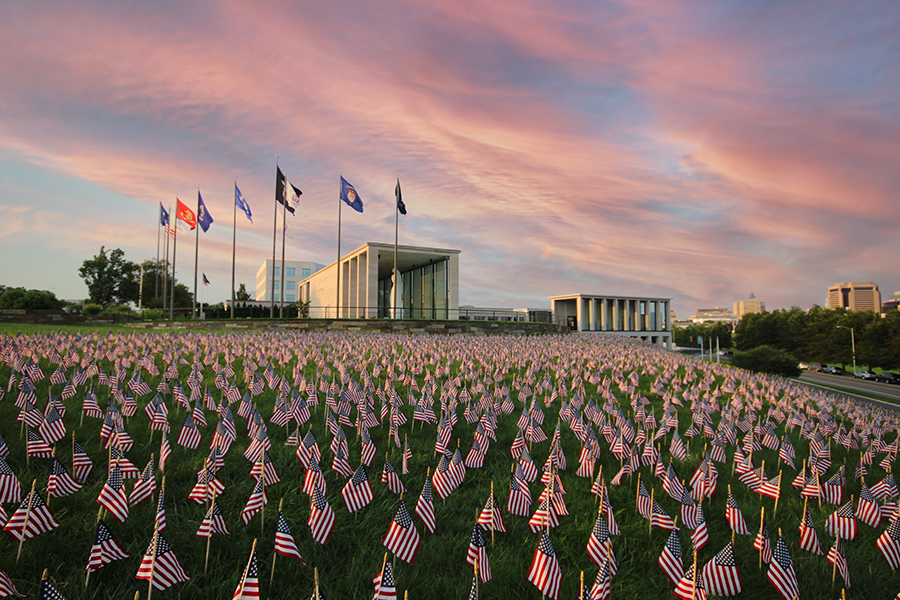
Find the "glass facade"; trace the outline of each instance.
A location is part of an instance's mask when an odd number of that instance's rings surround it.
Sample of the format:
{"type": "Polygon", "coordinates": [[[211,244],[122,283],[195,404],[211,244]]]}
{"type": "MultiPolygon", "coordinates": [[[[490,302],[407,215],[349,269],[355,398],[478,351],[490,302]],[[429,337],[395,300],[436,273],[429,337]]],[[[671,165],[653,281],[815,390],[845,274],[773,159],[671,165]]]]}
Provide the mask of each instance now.
{"type": "MultiPolygon", "coordinates": [[[[424,319],[448,319],[449,293],[448,276],[449,270],[447,258],[400,274],[398,305],[396,317],[401,318],[424,319]]],[[[392,291],[392,279],[388,277],[378,281],[378,317],[387,318],[391,317],[392,291]]]]}

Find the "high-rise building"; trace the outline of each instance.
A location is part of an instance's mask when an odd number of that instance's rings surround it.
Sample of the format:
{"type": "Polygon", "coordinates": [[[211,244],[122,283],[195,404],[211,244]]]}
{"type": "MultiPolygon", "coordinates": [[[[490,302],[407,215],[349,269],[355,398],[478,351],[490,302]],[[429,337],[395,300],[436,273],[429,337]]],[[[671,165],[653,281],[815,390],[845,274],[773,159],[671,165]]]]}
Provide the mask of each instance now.
{"type": "Polygon", "coordinates": [[[826,308],[843,308],[856,311],[870,311],[881,312],[881,297],[878,285],[872,281],[856,282],[837,283],[829,288],[826,301],[826,308]]]}
{"type": "Polygon", "coordinates": [[[733,312],[738,318],[742,318],[745,314],[761,313],[766,311],[765,303],[756,299],[754,294],[751,293],[750,297],[744,300],[738,301],[733,304],[733,312]]]}
{"type": "MultiPolygon", "coordinates": [[[[322,269],[324,265],[309,261],[295,261],[287,260],[283,263],[285,268],[284,279],[284,301],[288,304],[299,299],[297,282],[322,269]]],[[[273,274],[273,263],[271,259],[267,259],[258,269],[256,279],[256,301],[270,302],[272,298],[273,274]]],[[[276,260],[274,264],[274,300],[278,303],[281,299],[281,260],[276,260]]]]}
{"type": "Polygon", "coordinates": [[[896,291],[893,295],[883,302],[882,305],[881,312],[884,313],[900,310],[900,291],[896,291]]]}

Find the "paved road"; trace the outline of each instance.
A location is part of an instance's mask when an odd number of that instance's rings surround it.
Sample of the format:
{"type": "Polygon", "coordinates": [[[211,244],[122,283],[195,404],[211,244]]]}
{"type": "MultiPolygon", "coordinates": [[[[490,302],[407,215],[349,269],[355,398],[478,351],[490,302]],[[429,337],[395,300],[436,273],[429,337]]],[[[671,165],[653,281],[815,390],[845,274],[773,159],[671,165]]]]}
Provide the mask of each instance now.
{"type": "MultiPolygon", "coordinates": [[[[845,376],[806,371],[800,374],[800,381],[811,385],[834,386],[852,390],[875,394],[889,398],[900,404],[900,386],[879,382],[857,379],[851,376],[845,376]]],[[[900,411],[900,406],[850,393],[842,392],[857,400],[870,403],[884,408],[900,411]]]]}

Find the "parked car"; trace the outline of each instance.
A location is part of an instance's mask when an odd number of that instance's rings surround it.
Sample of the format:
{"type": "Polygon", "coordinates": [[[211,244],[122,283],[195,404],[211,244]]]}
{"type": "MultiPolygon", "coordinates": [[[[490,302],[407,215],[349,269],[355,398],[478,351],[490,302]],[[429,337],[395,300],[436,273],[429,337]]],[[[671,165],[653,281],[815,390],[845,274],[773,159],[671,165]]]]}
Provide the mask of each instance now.
{"type": "Polygon", "coordinates": [[[845,374],[845,372],[842,368],[835,366],[827,366],[822,368],[821,372],[830,374],[841,375],[845,374]]]}
{"type": "Polygon", "coordinates": [[[876,380],[881,382],[900,385],[900,374],[895,373],[891,372],[884,372],[876,376],[876,380]]]}
{"type": "Polygon", "coordinates": [[[878,377],[873,371],[867,370],[861,370],[854,373],[854,378],[857,378],[865,380],[874,380],[878,377]]]}
{"type": "Polygon", "coordinates": [[[808,365],[807,369],[811,371],[821,372],[822,371],[824,367],[822,364],[818,363],[812,363],[808,365]]]}

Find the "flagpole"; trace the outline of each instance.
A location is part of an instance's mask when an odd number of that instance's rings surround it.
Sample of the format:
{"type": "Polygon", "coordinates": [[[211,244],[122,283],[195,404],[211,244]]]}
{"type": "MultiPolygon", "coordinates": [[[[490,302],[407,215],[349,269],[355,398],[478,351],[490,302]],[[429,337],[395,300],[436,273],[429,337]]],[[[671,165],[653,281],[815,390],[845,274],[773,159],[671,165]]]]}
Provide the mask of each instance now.
{"type": "Polygon", "coordinates": [[[198,193],[197,210],[195,214],[195,257],[194,280],[193,309],[192,307],[192,318],[198,317],[197,302],[198,265],[199,232],[200,228],[199,224],[200,208],[200,203],[201,199],[200,190],[198,184],[198,193]]]}
{"type": "Polygon", "coordinates": [[[279,169],[278,164],[278,158],[276,155],[276,193],[275,204],[273,208],[273,241],[272,264],[272,278],[270,300],[270,318],[274,318],[274,297],[275,275],[275,264],[277,232],[277,209],[278,199],[277,197],[279,169]]]}
{"type": "MultiPolygon", "coordinates": [[[[394,276],[393,289],[393,305],[392,318],[397,319],[397,288],[399,284],[399,279],[397,269],[398,243],[398,228],[399,206],[399,198],[395,198],[395,234],[394,257],[394,267],[393,272],[394,276]]],[[[398,173],[397,185],[399,191],[399,175],[398,173]]]]}
{"type": "MultiPolygon", "coordinates": [[[[160,235],[159,237],[161,222],[161,212],[158,219],[157,218],[158,223],[157,234],[157,247],[156,264],[156,268],[155,289],[154,298],[159,298],[159,274],[160,246],[160,235]]],[[[159,205],[161,211],[162,207],[161,201],[159,205]]]]}
{"type": "Polygon", "coordinates": [[[175,279],[175,271],[177,247],[177,225],[178,215],[176,214],[174,227],[173,230],[173,250],[172,257],[173,259],[172,276],[171,297],[170,302],[170,321],[174,321],[174,301],[175,279]]]}
{"type": "Polygon", "coordinates": [[[28,496],[28,503],[26,508],[26,512],[21,532],[16,560],[18,562],[29,523],[30,516],[32,507],[34,503],[34,494],[36,482],[36,478],[33,481],[31,490],[28,496]]]}
{"type": "Polygon", "coordinates": [[[284,196],[282,205],[283,209],[282,220],[282,252],[280,270],[281,277],[280,284],[280,291],[279,298],[280,302],[279,311],[279,318],[284,319],[284,302],[285,290],[284,286],[285,270],[285,245],[286,223],[286,205],[288,201],[287,187],[289,183],[285,176],[284,187],[284,196]]]}
{"type": "Polygon", "coordinates": [[[341,198],[340,181],[339,184],[339,201],[338,234],[336,270],[336,304],[335,309],[336,313],[335,318],[340,318],[340,269],[341,255],[340,251],[341,241],[341,213],[342,209],[341,202],[341,198]]]}
{"type": "Polygon", "coordinates": [[[171,227],[171,205],[169,211],[169,216],[167,219],[167,228],[165,232],[166,237],[165,252],[165,259],[164,263],[165,269],[163,276],[163,291],[162,300],[163,320],[165,317],[168,285],[168,269],[169,247],[169,234],[168,227],[171,227]]]}
{"type": "Polygon", "coordinates": [[[234,308],[236,294],[235,293],[235,271],[236,249],[236,216],[237,196],[236,177],[234,183],[234,196],[233,219],[233,242],[232,265],[232,275],[231,296],[230,317],[233,321],[235,317],[234,308]]]}

